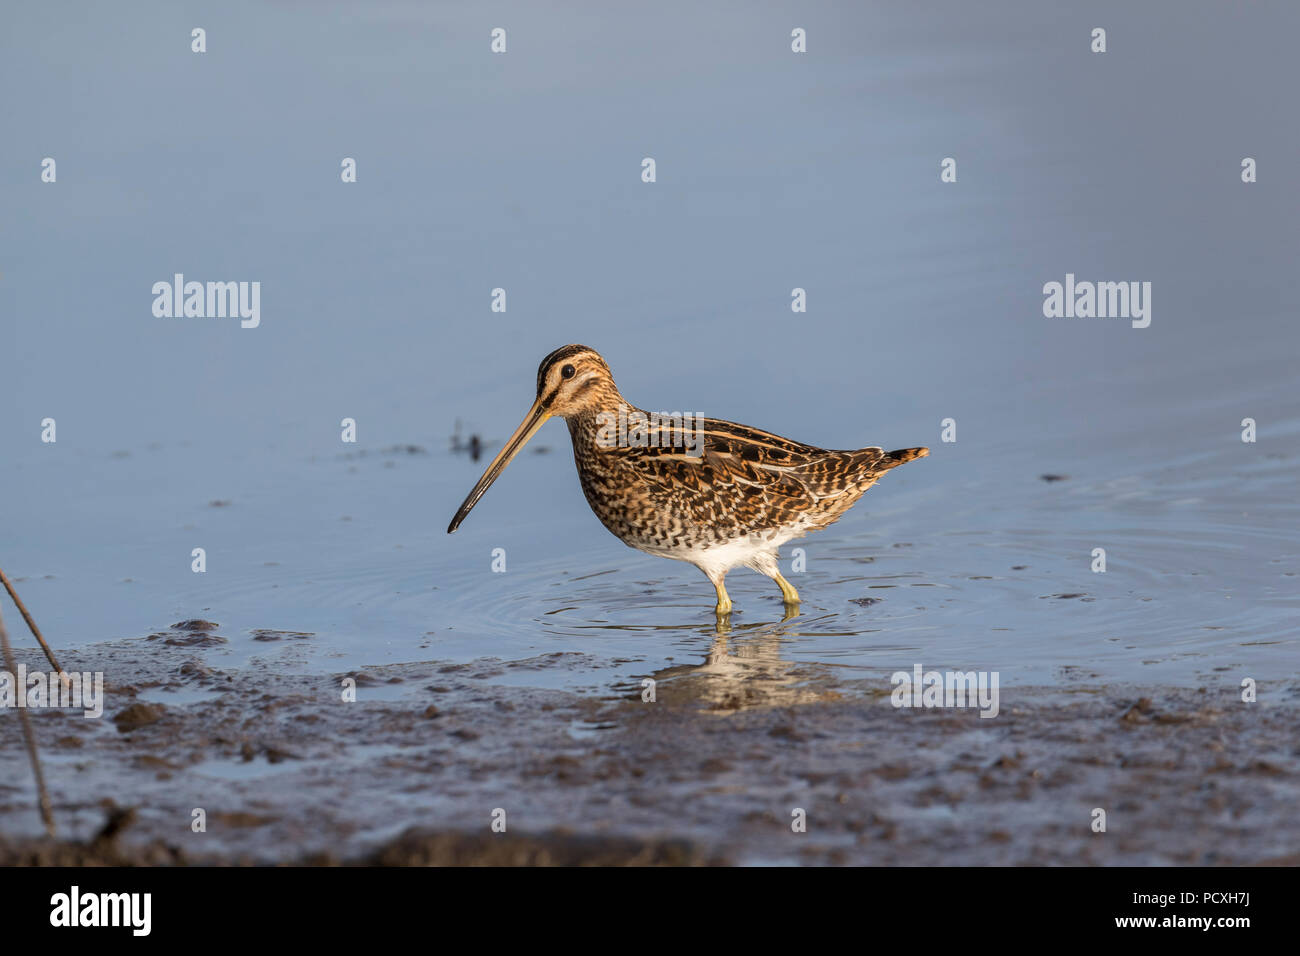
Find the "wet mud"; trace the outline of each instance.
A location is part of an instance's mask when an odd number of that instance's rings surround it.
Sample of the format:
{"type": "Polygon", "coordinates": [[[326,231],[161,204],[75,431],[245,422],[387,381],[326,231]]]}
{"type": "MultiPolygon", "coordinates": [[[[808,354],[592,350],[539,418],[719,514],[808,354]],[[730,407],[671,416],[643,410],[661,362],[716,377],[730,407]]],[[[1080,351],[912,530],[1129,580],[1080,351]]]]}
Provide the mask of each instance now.
{"type": "MultiPolygon", "coordinates": [[[[75,710],[31,710],[62,840],[41,838],[26,759],[13,711],[0,712],[0,863],[645,864],[1294,864],[1300,861],[1300,756],[1294,733],[1300,711],[1300,684],[1260,684],[1258,703],[1243,703],[1235,683],[1199,688],[1095,686],[1082,671],[1049,688],[1002,687],[999,715],[983,719],[977,710],[894,708],[887,677],[845,681],[833,667],[784,661],[772,640],[721,635],[700,659],[644,675],[654,684],[617,682],[581,693],[528,686],[548,669],[595,669],[588,655],[557,653],[511,661],[486,658],[470,663],[414,662],[335,673],[290,673],[258,661],[227,670],[202,657],[217,629],[192,620],[146,638],[92,645],[67,654],[66,667],[106,674],[104,717],[86,720],[75,710]],[[1106,832],[1093,832],[1097,809],[1105,811],[1106,832]]],[[[263,630],[251,640],[309,641],[310,634],[263,630]]],[[[27,667],[42,666],[36,652],[24,651],[27,667]]]]}

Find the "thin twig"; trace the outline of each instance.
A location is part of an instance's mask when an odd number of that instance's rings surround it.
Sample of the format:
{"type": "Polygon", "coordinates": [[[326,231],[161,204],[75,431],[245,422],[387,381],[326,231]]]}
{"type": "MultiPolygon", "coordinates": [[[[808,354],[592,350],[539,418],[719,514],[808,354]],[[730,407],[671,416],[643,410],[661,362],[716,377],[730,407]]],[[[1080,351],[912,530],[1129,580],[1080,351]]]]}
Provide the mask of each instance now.
{"type": "Polygon", "coordinates": [[[55,657],[51,649],[44,639],[30,614],[16,592],[11,582],[0,568],[0,581],[8,593],[36,639],[53,669],[58,672],[65,687],[70,686],[70,679],[55,657]]]}
{"type": "MultiPolygon", "coordinates": [[[[40,812],[48,835],[55,836],[55,825],[50,802],[40,763],[35,736],[25,706],[21,705],[17,707],[26,747],[35,777],[40,812]]],[[[0,639],[6,666],[13,681],[17,681],[17,666],[3,621],[0,614],[0,639]]],[[[17,693],[26,696],[26,687],[16,687],[17,693]]]]}

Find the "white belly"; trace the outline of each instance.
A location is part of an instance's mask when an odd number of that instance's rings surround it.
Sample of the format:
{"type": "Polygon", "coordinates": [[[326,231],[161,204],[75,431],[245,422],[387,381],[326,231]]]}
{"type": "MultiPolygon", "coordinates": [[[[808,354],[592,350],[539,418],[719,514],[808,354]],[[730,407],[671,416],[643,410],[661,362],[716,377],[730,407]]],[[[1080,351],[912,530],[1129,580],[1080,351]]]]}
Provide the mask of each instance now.
{"type": "Polygon", "coordinates": [[[707,547],[670,549],[632,544],[639,550],[655,555],[692,563],[709,575],[721,574],[735,567],[746,566],[757,569],[771,564],[778,548],[786,542],[805,533],[805,529],[796,527],[777,529],[760,536],[752,536],[707,547]]]}

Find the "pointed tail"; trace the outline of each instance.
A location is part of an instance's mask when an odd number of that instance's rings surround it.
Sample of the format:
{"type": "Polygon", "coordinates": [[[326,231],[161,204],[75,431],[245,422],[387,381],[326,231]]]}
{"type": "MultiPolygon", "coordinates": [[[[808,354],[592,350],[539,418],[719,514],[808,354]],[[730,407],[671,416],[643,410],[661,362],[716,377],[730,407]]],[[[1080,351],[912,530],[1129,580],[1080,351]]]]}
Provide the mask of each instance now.
{"type": "Polygon", "coordinates": [[[927,457],[929,453],[928,447],[914,447],[910,448],[897,450],[885,453],[884,457],[881,463],[884,469],[890,469],[919,458],[927,457]]]}

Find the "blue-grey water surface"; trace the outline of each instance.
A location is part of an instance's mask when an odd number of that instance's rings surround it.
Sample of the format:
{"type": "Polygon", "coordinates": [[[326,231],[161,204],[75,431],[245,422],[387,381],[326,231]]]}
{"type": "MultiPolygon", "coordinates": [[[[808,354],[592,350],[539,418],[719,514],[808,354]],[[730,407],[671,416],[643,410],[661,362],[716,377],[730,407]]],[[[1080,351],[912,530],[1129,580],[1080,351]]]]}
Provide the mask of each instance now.
{"type": "MultiPolygon", "coordinates": [[[[706,655],[713,636],[712,588],[695,568],[627,550],[587,510],[561,422],[549,423],[452,537],[445,525],[485,464],[450,450],[455,425],[496,447],[527,410],[540,357],[569,341],[600,349],[627,397],[646,408],[694,410],[830,447],[930,445],[932,456],[887,475],[837,526],[803,541],[802,615],[781,628],[781,654],[865,678],[922,665],[999,670],[1004,683],[1050,684],[1083,674],[1103,681],[1178,684],[1296,677],[1300,421],[1297,243],[1294,5],[1183,4],[1176,20],[1147,5],[1098,4],[1085,16],[1042,4],[714,4],[470,6],[384,2],[361,5],[30,5],[4,13],[0,231],[0,560],[56,649],[145,634],[187,617],[216,620],[231,643],[208,656],[290,669],[586,652],[583,665],[528,677],[594,690],[706,655]],[[261,281],[261,321],[153,317],[151,286],[180,272],[190,279],[261,281]],[[1042,285],[1070,273],[1082,280],[1152,282],[1152,321],[1044,318],[1042,285]],[[251,640],[256,627],[313,632],[313,642],[270,646],[251,640]],[[1108,53],[1088,52],[1094,25],[1108,27],[1108,53]],[[508,53],[488,52],[494,26],[508,29],[508,53]],[[789,51],[794,26],[808,29],[808,54],[789,51]],[[208,53],[189,52],[192,27],[207,29],[208,53]],[[339,182],[342,158],[357,159],[358,183],[339,182]],[[1257,158],[1259,182],[1240,181],[1245,156],[1257,158]],[[793,288],[807,289],[807,314],[790,312],[793,288]],[[357,420],[357,444],[340,441],[342,418],[357,420]],[[57,159],[57,183],[39,181],[45,156],[57,159]],[[944,157],[957,159],[957,182],[939,182],[944,157]],[[656,158],[657,183],[641,182],[642,158],[656,158]],[[489,310],[495,287],[507,289],[508,312],[489,310]],[[41,442],[42,419],[57,420],[57,443],[41,442]],[[1257,421],[1258,441],[1242,442],[1242,419],[1257,421]],[[1105,548],[1107,572],[1092,572],[1092,549],[1105,548]],[[190,571],[196,547],[206,548],[207,572],[190,571]]],[[[729,577],[737,629],[776,626],[782,609],[770,581],[741,569],[729,577]]]]}

